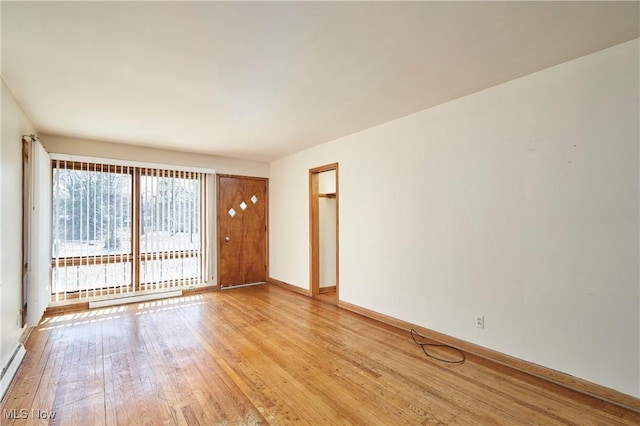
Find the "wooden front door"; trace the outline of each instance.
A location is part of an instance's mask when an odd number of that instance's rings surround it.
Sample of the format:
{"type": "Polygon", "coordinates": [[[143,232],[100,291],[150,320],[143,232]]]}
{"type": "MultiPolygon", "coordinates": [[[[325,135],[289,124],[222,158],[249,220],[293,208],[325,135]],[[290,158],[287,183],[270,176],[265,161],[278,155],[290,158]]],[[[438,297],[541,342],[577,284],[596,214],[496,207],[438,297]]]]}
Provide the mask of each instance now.
{"type": "Polygon", "coordinates": [[[267,274],[267,179],[221,175],[217,175],[218,255],[218,282],[221,287],[227,287],[246,284],[266,282],[267,274]]]}

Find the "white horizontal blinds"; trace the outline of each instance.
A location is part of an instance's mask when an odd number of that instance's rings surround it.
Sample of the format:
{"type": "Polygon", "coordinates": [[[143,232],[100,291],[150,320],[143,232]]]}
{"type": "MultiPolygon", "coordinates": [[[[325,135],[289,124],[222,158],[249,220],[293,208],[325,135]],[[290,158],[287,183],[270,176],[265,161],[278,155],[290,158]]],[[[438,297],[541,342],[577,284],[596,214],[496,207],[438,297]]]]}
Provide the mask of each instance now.
{"type": "Polygon", "coordinates": [[[203,250],[202,237],[203,227],[199,222],[205,206],[202,202],[201,189],[206,174],[198,172],[152,169],[145,169],[141,171],[140,189],[141,194],[140,227],[141,231],[140,242],[141,252],[140,277],[142,290],[162,290],[170,288],[192,286],[202,283],[206,277],[203,273],[203,250]]]}
{"type": "Polygon", "coordinates": [[[131,168],[124,166],[110,166],[79,162],[54,160],[53,164],[52,259],[53,276],[52,289],[54,300],[65,300],[71,297],[83,298],[113,293],[131,292],[131,228],[132,206],[131,199],[132,179],[131,168]]]}

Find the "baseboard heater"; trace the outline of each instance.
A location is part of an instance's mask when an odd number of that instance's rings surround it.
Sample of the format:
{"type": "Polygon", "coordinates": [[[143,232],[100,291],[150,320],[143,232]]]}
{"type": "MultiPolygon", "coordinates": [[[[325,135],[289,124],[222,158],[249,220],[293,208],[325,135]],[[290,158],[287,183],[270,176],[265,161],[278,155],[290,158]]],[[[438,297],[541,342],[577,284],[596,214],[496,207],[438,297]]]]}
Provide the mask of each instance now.
{"type": "Polygon", "coordinates": [[[12,381],[16,373],[26,354],[26,351],[22,343],[18,343],[11,357],[5,366],[2,367],[2,372],[0,376],[0,400],[2,400],[12,381]]]}
{"type": "Polygon", "coordinates": [[[143,294],[116,298],[92,301],[89,302],[89,308],[101,308],[126,304],[150,301],[175,297],[179,297],[183,295],[182,289],[164,292],[143,294]]]}

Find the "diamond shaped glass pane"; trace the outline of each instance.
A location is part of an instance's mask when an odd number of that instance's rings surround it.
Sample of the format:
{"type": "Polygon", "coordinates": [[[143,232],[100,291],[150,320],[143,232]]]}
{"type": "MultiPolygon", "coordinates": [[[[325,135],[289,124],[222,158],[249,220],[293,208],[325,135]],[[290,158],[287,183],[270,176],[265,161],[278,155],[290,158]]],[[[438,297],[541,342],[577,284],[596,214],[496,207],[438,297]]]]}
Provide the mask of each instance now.
{"type": "Polygon", "coordinates": [[[243,201],[242,203],[241,201],[240,207],[243,211],[246,210],[247,206],[247,204],[243,201]]]}
{"type": "Polygon", "coordinates": [[[256,196],[257,195],[253,195],[251,198],[252,203],[255,204],[257,203],[258,199],[256,196]]]}
{"type": "Polygon", "coordinates": [[[236,213],[236,212],[232,207],[228,212],[228,214],[232,217],[234,217],[236,213]]]}

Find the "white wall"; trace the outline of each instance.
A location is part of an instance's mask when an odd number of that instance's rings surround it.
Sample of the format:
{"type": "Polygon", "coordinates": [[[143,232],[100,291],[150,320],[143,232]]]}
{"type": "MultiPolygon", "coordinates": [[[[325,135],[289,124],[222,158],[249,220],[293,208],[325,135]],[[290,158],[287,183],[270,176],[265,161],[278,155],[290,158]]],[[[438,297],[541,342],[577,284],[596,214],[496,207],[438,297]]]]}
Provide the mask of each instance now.
{"type": "Polygon", "coordinates": [[[337,211],[335,198],[319,197],[319,288],[326,287],[336,286],[336,221],[337,211]]]}
{"type": "Polygon", "coordinates": [[[309,289],[308,169],[333,162],[340,163],[340,296],[342,300],[603,385],[634,396],[640,397],[639,156],[639,44],[637,39],[272,162],[270,184],[270,275],[276,279],[309,289]],[[485,330],[474,328],[474,314],[485,315],[485,330]]]}
{"type": "Polygon", "coordinates": [[[0,265],[0,367],[4,367],[23,332],[23,328],[18,323],[21,305],[22,267],[22,135],[36,133],[34,129],[4,82],[1,82],[1,130],[0,149],[1,153],[0,222],[0,245],[1,249],[0,265]]]}
{"type": "MultiPolygon", "coordinates": [[[[319,200],[319,261],[319,288],[336,286],[336,219],[337,211],[335,198],[330,198],[320,197],[319,200]]],[[[330,170],[318,174],[318,192],[321,194],[336,194],[336,170],[330,170]]]]}
{"type": "Polygon", "coordinates": [[[318,192],[321,194],[330,194],[336,192],[336,170],[327,170],[329,171],[322,172],[318,174],[318,192]]]}
{"type": "MultiPolygon", "coordinates": [[[[318,209],[319,233],[319,288],[336,286],[336,219],[337,211],[336,207],[337,203],[335,198],[319,197],[318,209]]],[[[329,170],[318,174],[318,190],[319,194],[336,194],[336,170],[329,170]]]]}

